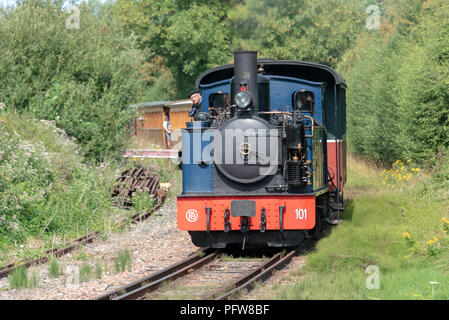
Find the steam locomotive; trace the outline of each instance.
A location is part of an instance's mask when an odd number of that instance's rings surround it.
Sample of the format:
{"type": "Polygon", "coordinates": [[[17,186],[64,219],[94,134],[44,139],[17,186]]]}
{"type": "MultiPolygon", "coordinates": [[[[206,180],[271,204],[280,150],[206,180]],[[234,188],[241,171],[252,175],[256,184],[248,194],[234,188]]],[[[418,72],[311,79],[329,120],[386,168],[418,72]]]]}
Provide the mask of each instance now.
{"type": "Polygon", "coordinates": [[[337,72],[325,65],[295,61],[280,61],[272,59],[257,59],[257,51],[235,51],[233,64],[216,67],[203,72],[196,80],[195,87],[200,90],[202,97],[201,109],[197,116],[182,129],[182,192],[177,198],[177,214],[178,228],[189,232],[193,243],[200,247],[224,248],[229,245],[282,247],[298,245],[322,227],[324,223],[338,223],[343,209],[343,189],[346,179],[346,119],[345,81],[337,72]]]}

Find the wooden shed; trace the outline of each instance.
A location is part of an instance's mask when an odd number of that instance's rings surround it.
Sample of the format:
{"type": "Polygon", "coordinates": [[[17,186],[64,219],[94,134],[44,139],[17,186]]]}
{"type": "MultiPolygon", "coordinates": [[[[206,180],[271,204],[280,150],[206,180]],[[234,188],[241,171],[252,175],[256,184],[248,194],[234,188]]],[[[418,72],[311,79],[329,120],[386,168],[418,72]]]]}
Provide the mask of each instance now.
{"type": "Polygon", "coordinates": [[[137,141],[139,148],[150,148],[159,147],[165,149],[167,145],[165,138],[163,127],[164,117],[164,112],[168,112],[170,116],[170,121],[172,133],[172,144],[175,149],[180,149],[181,135],[181,128],[186,128],[186,122],[190,121],[188,114],[192,107],[192,102],[188,99],[185,100],[146,102],[129,106],[136,109],[135,132],[137,141]]]}

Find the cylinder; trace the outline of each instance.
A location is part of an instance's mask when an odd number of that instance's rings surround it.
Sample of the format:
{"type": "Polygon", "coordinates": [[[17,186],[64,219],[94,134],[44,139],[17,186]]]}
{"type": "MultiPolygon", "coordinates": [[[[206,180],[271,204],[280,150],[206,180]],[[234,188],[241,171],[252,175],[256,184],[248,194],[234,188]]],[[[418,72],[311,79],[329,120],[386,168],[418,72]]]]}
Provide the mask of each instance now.
{"type": "Polygon", "coordinates": [[[257,51],[234,51],[234,69],[235,93],[241,92],[245,86],[247,91],[251,94],[253,101],[251,108],[257,111],[259,106],[258,101],[257,73],[257,51]]]}

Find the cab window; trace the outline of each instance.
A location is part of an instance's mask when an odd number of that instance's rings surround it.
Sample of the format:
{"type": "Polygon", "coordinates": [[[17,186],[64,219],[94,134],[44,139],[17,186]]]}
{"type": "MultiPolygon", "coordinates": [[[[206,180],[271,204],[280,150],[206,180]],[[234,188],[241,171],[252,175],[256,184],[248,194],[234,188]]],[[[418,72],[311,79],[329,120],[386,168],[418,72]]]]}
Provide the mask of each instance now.
{"type": "Polygon", "coordinates": [[[214,93],[209,96],[209,108],[214,108],[220,112],[220,113],[224,111],[230,104],[229,94],[225,93],[214,93]]]}
{"type": "Polygon", "coordinates": [[[310,112],[314,115],[315,104],[315,100],[314,95],[312,92],[308,91],[299,91],[294,93],[293,98],[293,109],[296,110],[300,110],[303,112],[310,112]]]}

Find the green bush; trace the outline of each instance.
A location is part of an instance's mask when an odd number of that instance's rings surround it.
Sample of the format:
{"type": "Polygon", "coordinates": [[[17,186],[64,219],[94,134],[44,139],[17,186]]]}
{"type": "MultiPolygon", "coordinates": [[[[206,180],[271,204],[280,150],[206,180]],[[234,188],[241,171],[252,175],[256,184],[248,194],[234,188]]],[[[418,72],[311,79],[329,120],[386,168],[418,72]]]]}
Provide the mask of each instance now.
{"type": "Polygon", "coordinates": [[[100,160],[104,157],[116,156],[127,140],[126,128],[132,118],[126,107],[131,103],[138,102],[144,91],[145,78],[141,69],[145,59],[141,51],[137,49],[135,40],[130,36],[125,36],[109,17],[106,10],[86,3],[80,5],[80,29],[66,29],[66,21],[71,14],[61,10],[63,1],[21,1],[17,8],[6,10],[0,20],[1,37],[0,50],[0,101],[5,103],[7,109],[20,111],[29,110],[39,118],[53,120],[71,136],[75,137],[82,146],[84,153],[90,158],[100,160]]]}
{"type": "Polygon", "coordinates": [[[20,226],[33,219],[36,207],[46,202],[53,190],[53,172],[50,170],[52,159],[45,147],[41,144],[33,144],[23,139],[14,131],[8,131],[4,122],[0,122],[0,238],[23,239],[27,231],[20,226]]]}
{"type": "Polygon", "coordinates": [[[348,84],[347,97],[347,113],[348,137],[351,147],[355,154],[363,155],[372,160],[380,160],[392,164],[398,157],[400,153],[399,143],[397,137],[399,130],[397,108],[392,92],[392,84],[396,77],[394,70],[390,67],[396,63],[397,56],[393,54],[397,47],[393,39],[387,42],[380,35],[368,35],[359,40],[358,57],[354,63],[350,72],[346,73],[346,79],[348,84]]]}
{"type": "Polygon", "coordinates": [[[38,121],[25,114],[18,115],[2,112],[0,116],[0,183],[0,246],[24,243],[29,238],[36,238],[51,241],[55,235],[59,239],[80,236],[92,230],[109,231],[120,220],[134,212],[127,212],[113,207],[110,198],[110,188],[118,171],[116,166],[105,164],[99,166],[83,163],[84,157],[79,153],[78,146],[64,132],[56,127],[54,123],[42,120],[38,121]]]}
{"type": "Polygon", "coordinates": [[[384,28],[376,34],[365,34],[360,37],[357,46],[345,56],[339,68],[346,77],[348,84],[348,136],[352,150],[358,155],[362,155],[371,160],[392,163],[398,159],[405,161],[410,158],[422,165],[431,166],[429,161],[441,150],[445,150],[449,145],[449,43],[448,23],[449,6],[445,1],[439,0],[425,1],[416,0],[395,2],[385,1],[388,19],[382,20],[384,28]]]}
{"type": "Polygon", "coordinates": [[[403,157],[412,157],[423,163],[426,159],[449,146],[449,35],[449,5],[440,1],[429,1],[425,12],[422,16],[407,45],[403,47],[401,52],[404,61],[398,72],[398,80],[394,85],[400,117],[400,124],[402,129],[400,142],[403,147],[403,157]]]}

